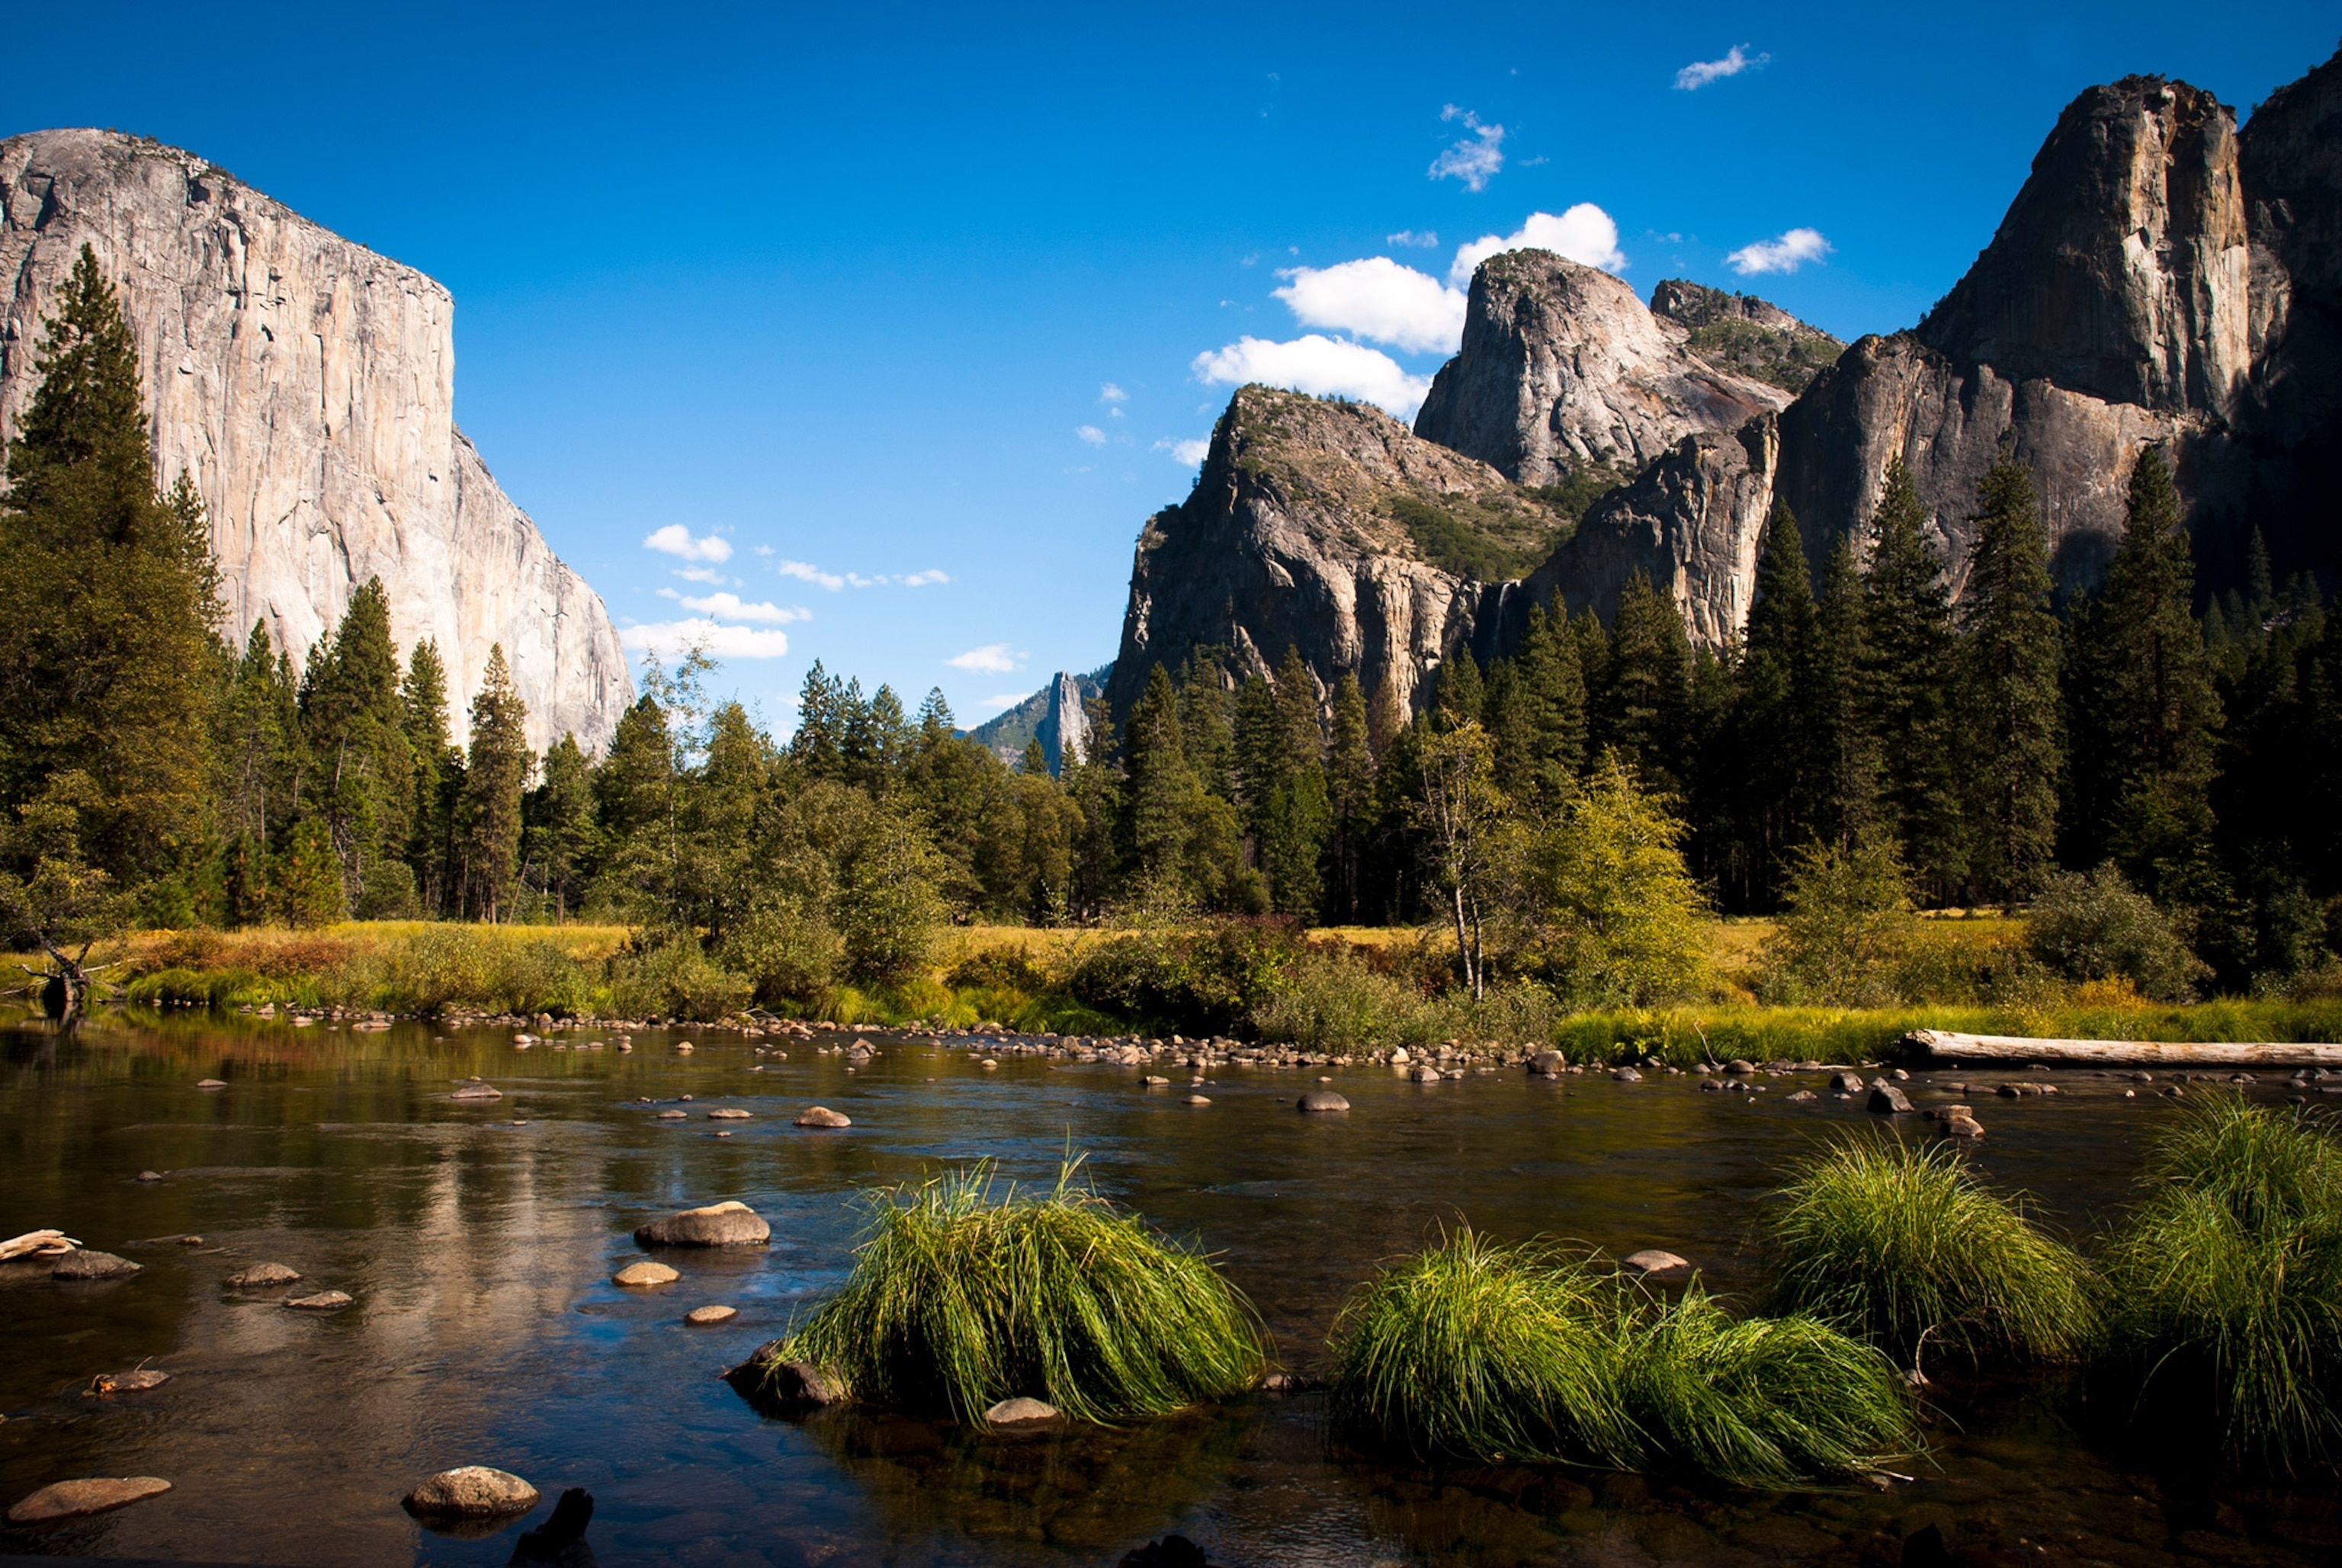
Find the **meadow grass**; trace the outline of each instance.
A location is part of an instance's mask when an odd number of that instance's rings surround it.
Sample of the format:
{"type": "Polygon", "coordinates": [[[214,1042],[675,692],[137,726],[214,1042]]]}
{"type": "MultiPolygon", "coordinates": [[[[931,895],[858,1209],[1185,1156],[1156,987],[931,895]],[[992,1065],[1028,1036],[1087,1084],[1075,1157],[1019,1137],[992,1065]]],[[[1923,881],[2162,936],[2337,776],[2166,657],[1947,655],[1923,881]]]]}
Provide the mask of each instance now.
{"type": "Polygon", "coordinates": [[[1016,1395],[1039,1398],[1078,1420],[1106,1422],[1167,1412],[1254,1386],[1264,1364],[1262,1340],[1250,1306],[1202,1254],[1170,1242],[1073,1181],[1076,1163],[1068,1163],[1053,1192],[1026,1192],[997,1183],[988,1164],[872,1194],[870,1223],[846,1285],[782,1341],[774,1362],[808,1361],[836,1377],[854,1398],[974,1422],[993,1404],[1016,1395]]]}
{"type": "Polygon", "coordinates": [[[2208,1409],[2225,1456],[2237,1464],[2286,1471],[2342,1454],[2342,1154],[2327,1125],[2300,1113],[2253,1106],[2239,1096],[2220,1098],[2193,1111],[2159,1145],[2142,1180],[2142,1200],[2109,1247],[2119,1363],[2137,1374],[2142,1400],[2187,1424],[2208,1409]]]}
{"type": "Polygon", "coordinates": [[[1656,1463],[1750,1487],[1784,1487],[1808,1478],[1867,1474],[1918,1448],[1918,1438],[1898,1372],[1879,1351],[1808,1315],[1735,1319],[1694,1283],[1677,1301],[1622,1326],[1621,1380],[1628,1407],[1656,1463]]]}
{"type": "Polygon", "coordinates": [[[1506,1246],[1490,1243],[1466,1227],[1363,1287],[1336,1320],[1333,1343],[1332,1411],[1337,1423],[1370,1445],[1425,1459],[1619,1462],[1642,1448],[1620,1392],[1612,1286],[1583,1260],[1542,1241],[1506,1246]]]}
{"type": "Polygon", "coordinates": [[[2032,1225],[2019,1203],[1985,1188],[1950,1145],[1921,1146],[1889,1134],[1874,1133],[1841,1140],[1802,1164],[1775,1198],[1764,1225],[1773,1259],[1772,1305],[1822,1319],[1916,1365],[1927,1343],[1943,1343],[1974,1361],[2075,1359],[2091,1344],[2097,1322],[2090,1273],[2077,1253],[2032,1225]]]}

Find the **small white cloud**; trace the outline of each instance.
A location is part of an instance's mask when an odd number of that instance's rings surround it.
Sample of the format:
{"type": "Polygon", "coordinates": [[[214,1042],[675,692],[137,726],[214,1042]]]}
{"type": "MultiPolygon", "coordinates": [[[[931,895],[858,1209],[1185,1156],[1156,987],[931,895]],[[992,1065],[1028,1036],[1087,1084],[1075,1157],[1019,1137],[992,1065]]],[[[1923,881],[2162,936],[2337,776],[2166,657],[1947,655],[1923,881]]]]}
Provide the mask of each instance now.
{"type": "Polygon", "coordinates": [[[1383,256],[1345,262],[1327,268],[1298,267],[1279,273],[1287,282],[1272,293],[1289,306],[1303,325],[1327,327],[1392,345],[1405,351],[1453,353],[1460,341],[1467,304],[1465,293],[1383,256]]]}
{"type": "Polygon", "coordinates": [[[989,696],[982,699],[975,705],[981,709],[1003,710],[1016,706],[1027,699],[1033,693],[989,696]]]}
{"type": "Polygon", "coordinates": [[[720,592],[704,596],[680,595],[679,602],[685,608],[706,615],[779,624],[810,619],[810,612],[802,608],[785,608],[769,602],[745,602],[730,592],[720,592]]]}
{"type": "Polygon", "coordinates": [[[646,548],[676,556],[689,562],[722,563],[728,560],[733,553],[731,543],[717,535],[694,536],[684,524],[671,524],[656,530],[642,541],[646,548]]]}
{"type": "Polygon", "coordinates": [[[1197,379],[1208,385],[1239,385],[1258,382],[1322,396],[1348,396],[1373,403],[1401,418],[1409,418],[1429,390],[1430,377],[1409,375],[1386,355],[1365,345],[1311,334],[1286,343],[1246,336],[1234,345],[1196,355],[1191,367],[1197,379]]]}
{"type": "Polygon", "coordinates": [[[976,647],[944,660],[947,665],[966,671],[1000,674],[1010,673],[1020,668],[1024,655],[1012,650],[1011,644],[1001,643],[976,647]]]}
{"type": "Polygon", "coordinates": [[[1418,232],[1411,230],[1399,231],[1386,235],[1386,243],[1396,245],[1436,248],[1440,242],[1436,229],[1418,232]]]}
{"type": "Polygon", "coordinates": [[[838,574],[824,571],[814,564],[798,561],[785,559],[776,563],[775,570],[780,574],[813,584],[831,592],[841,591],[846,585],[846,579],[838,574]]]}
{"type": "Polygon", "coordinates": [[[789,645],[785,632],[723,624],[712,619],[699,617],[670,622],[631,625],[621,629],[619,635],[623,647],[668,659],[695,647],[718,659],[761,659],[786,656],[789,645]]]}
{"type": "Polygon", "coordinates": [[[1460,288],[1467,284],[1478,265],[1491,255],[1525,248],[1547,249],[1583,265],[1614,272],[1624,271],[1628,262],[1618,246],[1616,225],[1607,213],[1593,203],[1578,203],[1558,215],[1539,212],[1531,214],[1517,231],[1507,236],[1489,235],[1458,247],[1449,273],[1450,282],[1460,288]]]}
{"type": "Polygon", "coordinates": [[[1164,438],[1154,443],[1152,450],[1168,452],[1180,465],[1190,467],[1199,466],[1208,454],[1210,444],[1208,438],[1179,439],[1164,438]]]}
{"type": "Polygon", "coordinates": [[[1472,135],[1450,145],[1431,164],[1427,176],[1433,179],[1456,178],[1471,192],[1479,193],[1502,168],[1505,157],[1500,146],[1506,134],[1503,125],[1483,125],[1473,112],[1450,105],[1444,106],[1441,115],[1442,122],[1460,119],[1472,135]]]}
{"type": "Polygon", "coordinates": [[[929,569],[906,574],[900,579],[903,585],[915,588],[934,584],[947,584],[953,580],[945,573],[939,570],[929,569]]]}
{"type": "Polygon", "coordinates": [[[1678,69],[1673,85],[1677,90],[1695,91],[1716,81],[1739,75],[1746,71],[1761,67],[1769,63],[1769,54],[1747,55],[1746,45],[1736,45],[1723,57],[1713,61],[1695,62],[1678,69]]]}
{"type": "Polygon", "coordinates": [[[1790,229],[1775,240],[1757,242],[1729,254],[1726,259],[1735,271],[1744,275],[1794,273],[1807,262],[1818,262],[1833,249],[1819,232],[1807,226],[1790,229]]]}
{"type": "Polygon", "coordinates": [[[1104,431],[1095,425],[1086,424],[1076,427],[1075,433],[1079,439],[1091,445],[1099,446],[1105,444],[1107,439],[1104,431]]]}
{"type": "Polygon", "coordinates": [[[1127,401],[1128,394],[1116,384],[1109,382],[1101,385],[1099,399],[1101,403],[1111,404],[1118,404],[1127,401]]]}
{"type": "Polygon", "coordinates": [[[711,585],[719,584],[725,580],[724,574],[711,567],[694,566],[673,569],[673,574],[686,581],[711,585]]]}

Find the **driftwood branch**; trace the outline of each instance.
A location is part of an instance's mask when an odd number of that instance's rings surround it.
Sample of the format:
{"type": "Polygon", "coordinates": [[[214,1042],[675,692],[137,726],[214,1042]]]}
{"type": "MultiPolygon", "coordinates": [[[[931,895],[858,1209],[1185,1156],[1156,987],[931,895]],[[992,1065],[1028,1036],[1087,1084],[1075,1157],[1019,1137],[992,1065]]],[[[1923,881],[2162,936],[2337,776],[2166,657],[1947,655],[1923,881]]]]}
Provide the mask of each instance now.
{"type": "Polygon", "coordinates": [[[1906,1043],[1922,1047],[1933,1057],[1952,1063],[2042,1063],[2087,1065],[2159,1066],[2173,1069],[2212,1067],[2326,1067],[2342,1069],[2342,1044],[2273,1043],[2179,1043],[2049,1039],[1917,1030],[1905,1037],[1906,1043]]]}
{"type": "Polygon", "coordinates": [[[0,1262],[28,1256],[55,1256],[74,1251],[80,1243],[53,1228],[25,1233],[0,1243],[0,1262]]]}

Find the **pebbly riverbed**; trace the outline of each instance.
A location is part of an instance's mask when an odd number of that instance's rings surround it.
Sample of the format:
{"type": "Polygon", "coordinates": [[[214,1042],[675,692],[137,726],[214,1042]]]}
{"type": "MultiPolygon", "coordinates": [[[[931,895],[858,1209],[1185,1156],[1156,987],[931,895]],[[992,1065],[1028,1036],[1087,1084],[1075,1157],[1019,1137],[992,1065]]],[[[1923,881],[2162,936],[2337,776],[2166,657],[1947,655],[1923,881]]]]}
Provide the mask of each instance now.
{"type": "MultiPolygon", "coordinates": [[[[2239,1489],[2137,1451],[2056,1376],[1980,1383],[1941,1377],[1931,1390],[1930,1452],[1907,1482],[1768,1496],[1636,1476],[1509,1467],[1434,1473],[1366,1462],[1328,1441],[1321,1396],[1266,1394],[1126,1430],[999,1435],[851,1409],[800,1423],[761,1417],[716,1376],[845,1277],[862,1189],[988,1157],[1011,1179],[1047,1183],[1070,1148],[1101,1191],[1212,1250],[1259,1308],[1283,1368],[1311,1373],[1340,1303],[1364,1277],[1462,1219],[1505,1240],[1545,1233],[1623,1255],[1653,1247],[1692,1260],[1712,1288],[1748,1298],[1760,1284],[1755,1221],[1785,1165],[1836,1132],[1895,1121],[1909,1137],[1935,1135],[1927,1114],[1967,1104],[1986,1130],[1971,1158],[2077,1236],[2112,1219],[2171,1098],[2228,1090],[2228,1074],[2141,1084],[2129,1072],[1888,1072],[1859,1064],[1748,1064],[1743,1072],[1538,1074],[1526,1054],[1458,1045],[1399,1063],[1258,1051],[1225,1042],[914,1035],[768,1026],[763,1034],[626,1027],[110,1014],[65,1040],[30,1025],[0,1035],[0,1233],[51,1226],[142,1269],[79,1283],[0,1268],[0,1505],[72,1477],[159,1476],[173,1489],[98,1517],[0,1533],[0,1552],[265,1563],[502,1563],[566,1486],[593,1490],[592,1544],[604,1563],[1100,1563],[1175,1529],[1229,1563],[1900,1563],[1905,1540],[1933,1524],[1960,1561],[2315,1563],[2342,1552],[2342,1513],[2327,1484],[2239,1489]],[[428,1474],[471,1463],[515,1473],[544,1494],[533,1514],[445,1534],[416,1523],[399,1501],[428,1474]],[[772,1228],[766,1246],[645,1252],[632,1232],[664,1213],[729,1199],[747,1203],[772,1228]],[[643,1260],[673,1267],[672,1283],[622,1287],[611,1276],[643,1260]],[[268,1262],[302,1275],[272,1292],[226,1283],[268,1262]],[[1892,1118],[1867,1109],[1880,1077],[1915,1106],[1892,1118]],[[1348,1112],[1297,1114],[1301,1095],[1336,1091],[1348,1112]],[[285,1311],[286,1297],[346,1293],[340,1310],[285,1311]],[[816,1104],[850,1124],[797,1126],[816,1104]]],[[[2281,1100],[2331,1086],[2263,1073],[2244,1093],[2281,1100]]]]}

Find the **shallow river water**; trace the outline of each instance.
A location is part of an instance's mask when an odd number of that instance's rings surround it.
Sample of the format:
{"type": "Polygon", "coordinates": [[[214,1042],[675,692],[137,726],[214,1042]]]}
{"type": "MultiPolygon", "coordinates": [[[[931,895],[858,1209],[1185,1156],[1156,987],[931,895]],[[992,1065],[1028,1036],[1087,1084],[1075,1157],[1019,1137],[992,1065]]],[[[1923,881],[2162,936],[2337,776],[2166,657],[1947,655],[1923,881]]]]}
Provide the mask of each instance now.
{"type": "MultiPolygon", "coordinates": [[[[40,1532],[0,1528],[0,1552],[279,1564],[503,1563],[528,1518],[473,1540],[426,1532],[398,1503],[424,1475],[472,1463],[594,1493],[593,1546],[604,1564],[1097,1564],[1175,1529],[1230,1564],[1898,1563],[1907,1536],[1935,1523],[1960,1563],[2332,1562],[2342,1558],[2342,1511],[2323,1483],[2279,1491],[2221,1488],[2193,1463],[2134,1451],[2067,1386],[1937,1383],[1926,1454],[1908,1483],[1770,1495],[1582,1472],[1507,1468],[1436,1473],[1367,1463],[1328,1440],[1319,1396],[1263,1396],[1123,1431],[1009,1439],[884,1415],[835,1413],[801,1423],[760,1417],[717,1376],[841,1280],[851,1260],[856,1190],[987,1156],[1009,1177],[1046,1183],[1070,1146],[1103,1192],[1215,1251],[1259,1309],[1286,1366],[1313,1370],[1341,1301],[1364,1277],[1461,1219],[1506,1240],[1546,1233],[1613,1253],[1662,1246],[1697,1262],[1714,1289],[1754,1292],[1756,1218],[1787,1162],[1837,1131],[1871,1121],[1855,1103],[1782,1104],[1820,1074],[1769,1079],[1766,1094],[1701,1094],[1691,1078],[1530,1080],[1512,1070],[1421,1086],[1381,1068],[1327,1069],[1355,1108],[1345,1117],[1295,1114],[1315,1071],[1218,1068],[1208,1107],[1140,1084],[1140,1069],[1004,1056],[986,1073],[968,1049],[886,1036],[861,1071],[798,1042],[766,1071],[736,1035],[637,1034],[634,1050],[514,1050],[510,1030],[351,1032],[254,1020],[133,1023],[113,1014],[63,1040],[32,1026],[0,1034],[0,1236],[48,1225],[146,1265],[135,1279],[71,1286],[32,1276],[0,1283],[0,1503],[70,1476],[158,1474],[175,1490],[118,1513],[40,1532]],[[772,1223],[768,1249],[663,1255],[684,1277],[650,1292],[612,1286],[645,1219],[733,1197],[772,1223]],[[311,1316],[224,1289],[226,1274],[265,1260],[356,1299],[341,1313],[311,1316]],[[90,1378],[146,1363],[172,1375],[149,1393],[86,1396],[90,1378]],[[799,1131],[789,1119],[815,1102],[848,1113],[849,1131],[799,1131]],[[720,1302],[740,1315],[712,1329],[685,1326],[689,1308],[720,1302]],[[485,1104],[450,1098],[475,1074],[505,1092],[485,1104]]],[[[2117,1213],[2167,1101],[2126,1098],[2113,1075],[2062,1074],[2057,1098],[1969,1099],[1990,1131],[1977,1164],[2078,1234],[2117,1213]]],[[[1949,1074],[1919,1074],[1916,1103],[1947,1104],[1949,1074]]]]}

